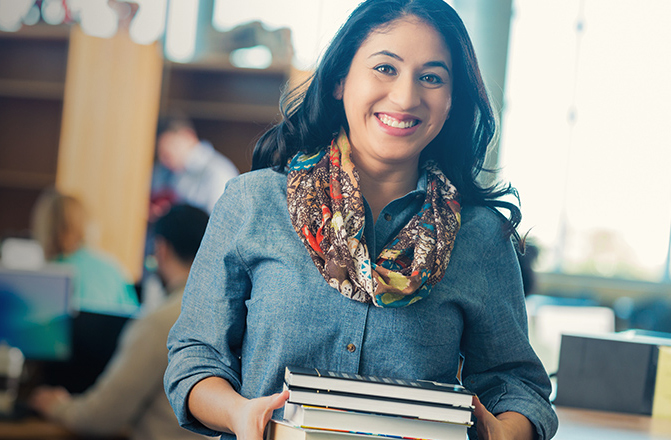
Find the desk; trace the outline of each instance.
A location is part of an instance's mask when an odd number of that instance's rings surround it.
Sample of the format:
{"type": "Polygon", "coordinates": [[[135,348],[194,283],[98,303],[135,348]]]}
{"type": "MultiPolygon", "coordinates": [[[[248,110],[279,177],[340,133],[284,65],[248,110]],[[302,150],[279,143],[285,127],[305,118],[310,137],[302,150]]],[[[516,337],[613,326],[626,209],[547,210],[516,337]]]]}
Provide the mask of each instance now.
{"type": "Polygon", "coordinates": [[[4,420],[0,421],[0,439],[4,440],[8,439],[15,440],[70,440],[79,438],[64,428],[58,425],[36,417],[29,417],[24,419],[9,421],[4,420]]]}
{"type": "Polygon", "coordinates": [[[559,420],[559,429],[554,440],[593,440],[597,439],[612,440],[671,440],[671,420],[665,419],[656,419],[646,416],[578,409],[579,408],[555,407],[559,420]]]}
{"type": "MultiPolygon", "coordinates": [[[[560,422],[558,432],[553,440],[671,440],[671,420],[653,419],[651,417],[562,407],[556,407],[560,422]]],[[[76,436],[59,426],[38,418],[28,418],[18,421],[0,421],[0,440],[82,440],[86,437],[76,436]]]]}
{"type": "MultiPolygon", "coordinates": [[[[37,417],[27,417],[22,419],[9,421],[5,420],[0,420],[0,440],[83,440],[92,439],[100,440],[102,437],[90,437],[83,435],[76,435],[59,425],[37,417]]],[[[103,437],[108,440],[127,440],[127,437],[118,436],[116,437],[103,437]]]]}

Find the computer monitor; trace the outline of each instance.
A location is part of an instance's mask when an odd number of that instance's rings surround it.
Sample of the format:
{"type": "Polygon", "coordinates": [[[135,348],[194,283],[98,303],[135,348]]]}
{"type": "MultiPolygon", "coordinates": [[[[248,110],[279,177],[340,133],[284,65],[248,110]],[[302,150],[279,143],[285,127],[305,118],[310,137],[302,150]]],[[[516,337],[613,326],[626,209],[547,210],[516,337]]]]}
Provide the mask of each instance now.
{"type": "Polygon", "coordinates": [[[100,313],[80,311],[74,317],[72,323],[72,354],[66,362],[50,362],[44,363],[44,380],[47,384],[63,386],[72,393],[82,393],[92,385],[104,370],[117,347],[119,338],[126,324],[133,317],[127,314],[100,313]]]}
{"type": "Polygon", "coordinates": [[[72,317],[70,303],[73,277],[72,272],[61,266],[55,267],[47,265],[38,270],[11,269],[0,265],[0,340],[4,340],[10,345],[21,349],[26,359],[59,361],[66,360],[72,355],[72,317]]]}

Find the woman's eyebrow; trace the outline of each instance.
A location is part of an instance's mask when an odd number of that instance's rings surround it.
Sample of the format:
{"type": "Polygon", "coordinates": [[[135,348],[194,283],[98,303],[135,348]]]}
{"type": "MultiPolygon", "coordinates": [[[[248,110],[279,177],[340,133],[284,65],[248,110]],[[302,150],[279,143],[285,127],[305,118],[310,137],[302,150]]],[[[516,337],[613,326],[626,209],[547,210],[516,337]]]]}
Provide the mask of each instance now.
{"type": "Polygon", "coordinates": [[[442,61],[431,61],[424,64],[425,67],[439,67],[445,69],[449,74],[450,70],[450,69],[446,63],[442,61]]]}
{"type": "Polygon", "coordinates": [[[386,50],[382,50],[374,53],[369,56],[369,58],[370,58],[381,55],[390,57],[396,59],[400,61],[404,61],[403,58],[396,54],[392,52],[386,50]]]}
{"type": "MultiPolygon", "coordinates": [[[[367,58],[372,58],[376,56],[387,56],[398,60],[402,62],[405,60],[399,55],[387,50],[382,50],[372,54],[367,58]]],[[[422,66],[427,67],[437,67],[445,69],[449,74],[450,69],[446,63],[442,61],[437,60],[435,61],[429,61],[422,66]]]]}

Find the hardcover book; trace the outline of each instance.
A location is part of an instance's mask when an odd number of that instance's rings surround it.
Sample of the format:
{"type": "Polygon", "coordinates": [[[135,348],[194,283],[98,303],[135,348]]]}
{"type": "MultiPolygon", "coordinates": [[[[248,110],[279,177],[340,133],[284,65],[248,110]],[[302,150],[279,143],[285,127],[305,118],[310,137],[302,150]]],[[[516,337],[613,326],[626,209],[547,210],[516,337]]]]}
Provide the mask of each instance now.
{"type": "Polygon", "coordinates": [[[393,398],[440,404],[448,404],[452,406],[472,409],[474,394],[460,385],[420,380],[409,380],[367,376],[290,366],[285,369],[285,382],[290,389],[294,387],[373,396],[384,396],[393,398]]]}
{"type": "Polygon", "coordinates": [[[468,425],[464,425],[433,421],[397,416],[368,413],[286,403],[284,411],[284,418],[290,424],[304,428],[361,432],[394,437],[409,437],[436,440],[447,440],[466,439],[468,425]]]}
{"type": "Polygon", "coordinates": [[[441,404],[422,402],[378,396],[361,395],[327,391],[288,387],[290,395],[288,402],[297,404],[333,408],[356,411],[411,417],[460,424],[471,424],[472,409],[441,404]]]}

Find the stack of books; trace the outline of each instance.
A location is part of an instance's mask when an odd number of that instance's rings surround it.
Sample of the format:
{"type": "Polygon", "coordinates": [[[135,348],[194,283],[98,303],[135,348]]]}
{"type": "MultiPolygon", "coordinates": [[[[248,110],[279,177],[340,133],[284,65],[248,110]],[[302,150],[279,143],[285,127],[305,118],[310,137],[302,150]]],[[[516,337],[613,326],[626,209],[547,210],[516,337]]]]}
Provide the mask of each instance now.
{"type": "Polygon", "coordinates": [[[283,421],[271,421],[266,434],[266,440],[360,440],[364,437],[382,437],[442,440],[463,440],[467,438],[467,428],[472,425],[473,394],[460,385],[365,376],[296,367],[287,367],[285,373],[285,386],[289,391],[290,397],[285,405],[283,421]]]}

